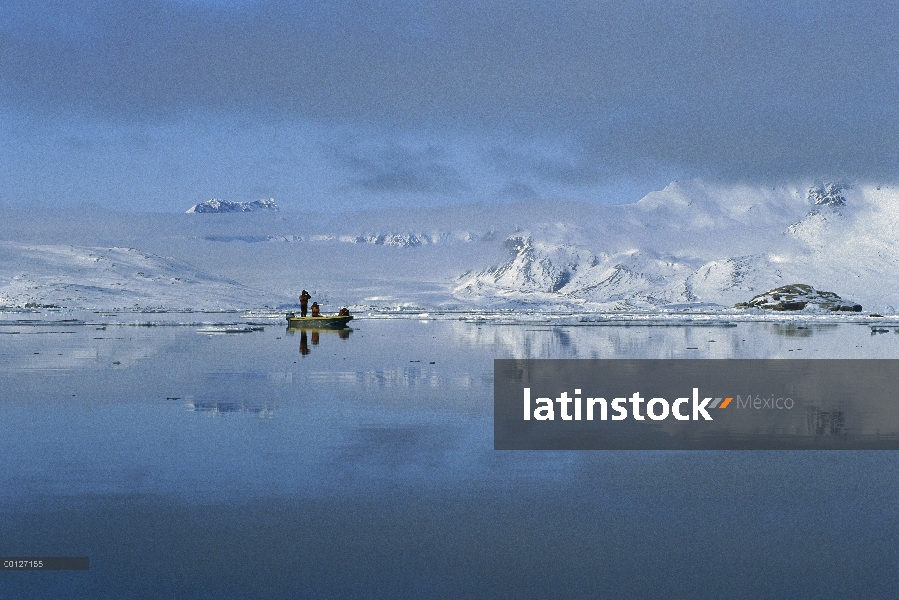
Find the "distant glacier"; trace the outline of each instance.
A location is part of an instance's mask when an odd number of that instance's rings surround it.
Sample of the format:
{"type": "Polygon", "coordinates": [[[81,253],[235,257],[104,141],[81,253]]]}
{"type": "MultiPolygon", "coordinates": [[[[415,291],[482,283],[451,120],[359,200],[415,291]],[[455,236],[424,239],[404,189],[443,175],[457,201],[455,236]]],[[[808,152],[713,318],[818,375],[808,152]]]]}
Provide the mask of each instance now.
{"type": "Polygon", "coordinates": [[[262,210],[280,210],[273,199],[265,199],[248,202],[225,201],[216,199],[211,199],[199,204],[194,205],[184,212],[189,213],[233,213],[250,212],[262,210]]]}

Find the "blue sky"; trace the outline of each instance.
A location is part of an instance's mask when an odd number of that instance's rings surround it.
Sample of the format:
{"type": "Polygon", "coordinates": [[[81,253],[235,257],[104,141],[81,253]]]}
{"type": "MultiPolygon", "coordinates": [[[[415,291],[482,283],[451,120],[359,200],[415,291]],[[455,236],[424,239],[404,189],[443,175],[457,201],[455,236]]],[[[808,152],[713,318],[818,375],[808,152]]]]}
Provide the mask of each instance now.
{"type": "Polygon", "coordinates": [[[551,1],[355,2],[290,2],[279,0],[5,1],[0,16],[0,205],[55,205],[93,203],[124,210],[178,211],[210,197],[243,201],[273,196],[283,207],[362,208],[559,198],[604,202],[632,201],[676,178],[769,183],[828,178],[894,183],[899,165],[899,6],[878,2],[551,1]]]}

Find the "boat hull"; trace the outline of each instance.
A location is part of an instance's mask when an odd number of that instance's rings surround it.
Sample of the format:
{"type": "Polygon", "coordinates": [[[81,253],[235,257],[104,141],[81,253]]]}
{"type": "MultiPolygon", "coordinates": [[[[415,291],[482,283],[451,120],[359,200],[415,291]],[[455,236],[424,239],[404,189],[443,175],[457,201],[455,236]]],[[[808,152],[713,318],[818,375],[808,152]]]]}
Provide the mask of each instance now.
{"type": "Polygon", "coordinates": [[[341,329],[346,328],[349,322],[353,317],[349,315],[347,316],[334,316],[304,317],[297,316],[293,313],[287,313],[286,318],[288,327],[294,329],[341,329]]]}

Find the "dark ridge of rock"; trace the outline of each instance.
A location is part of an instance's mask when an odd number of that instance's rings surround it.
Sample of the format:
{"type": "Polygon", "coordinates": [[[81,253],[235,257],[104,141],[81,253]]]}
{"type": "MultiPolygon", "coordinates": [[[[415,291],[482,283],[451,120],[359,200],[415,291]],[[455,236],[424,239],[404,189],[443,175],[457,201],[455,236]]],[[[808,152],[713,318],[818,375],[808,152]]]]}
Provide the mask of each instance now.
{"type": "Polygon", "coordinates": [[[832,292],[815,290],[812,286],[805,284],[792,284],[773,289],[758,295],[746,302],[736,304],[734,308],[757,308],[776,311],[796,311],[803,310],[810,306],[822,310],[850,312],[862,312],[862,305],[843,300],[840,296],[832,292]]]}
{"type": "Polygon", "coordinates": [[[810,189],[808,193],[808,198],[815,206],[845,206],[846,200],[842,193],[847,187],[846,185],[830,183],[825,185],[820,185],[810,189]]]}

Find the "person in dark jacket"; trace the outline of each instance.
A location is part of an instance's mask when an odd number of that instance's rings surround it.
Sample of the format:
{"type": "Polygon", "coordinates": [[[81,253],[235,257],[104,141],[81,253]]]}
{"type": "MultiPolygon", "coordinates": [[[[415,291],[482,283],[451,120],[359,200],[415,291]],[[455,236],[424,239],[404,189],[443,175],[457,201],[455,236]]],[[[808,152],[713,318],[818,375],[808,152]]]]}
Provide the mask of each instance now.
{"type": "Polygon", "coordinates": [[[320,314],[320,310],[319,306],[317,302],[313,302],[311,309],[311,316],[313,317],[317,317],[321,316],[320,314]]]}
{"type": "Polygon", "coordinates": [[[311,295],[304,289],[299,297],[301,310],[301,317],[307,317],[307,310],[308,302],[311,298],[311,295]]]}

